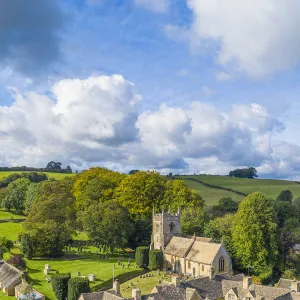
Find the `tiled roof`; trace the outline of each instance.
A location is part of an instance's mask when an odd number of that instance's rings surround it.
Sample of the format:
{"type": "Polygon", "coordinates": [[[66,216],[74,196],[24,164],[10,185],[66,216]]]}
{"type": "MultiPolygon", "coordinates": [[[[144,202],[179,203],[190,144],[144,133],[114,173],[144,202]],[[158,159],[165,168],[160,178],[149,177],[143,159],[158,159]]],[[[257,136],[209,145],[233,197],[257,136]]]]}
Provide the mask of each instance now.
{"type": "Polygon", "coordinates": [[[126,298],[123,298],[110,292],[107,292],[105,291],[103,292],[85,293],[81,294],[84,300],[123,300],[126,298]]]}
{"type": "Polygon", "coordinates": [[[188,238],[173,236],[170,241],[166,247],[164,251],[165,254],[167,254],[182,258],[186,256],[187,252],[193,244],[194,240],[190,238],[188,238]]]}
{"type": "Polygon", "coordinates": [[[222,246],[222,244],[210,243],[205,242],[195,241],[186,257],[187,260],[209,264],[212,263],[218,252],[222,246]]]}
{"type": "Polygon", "coordinates": [[[184,288],[180,288],[176,287],[173,285],[166,285],[164,286],[156,286],[156,293],[152,293],[148,295],[142,297],[143,300],[184,300],[186,299],[185,294],[186,293],[184,288]]]}
{"type": "Polygon", "coordinates": [[[21,282],[21,277],[23,273],[21,271],[14,267],[3,261],[0,261],[0,284],[6,288],[12,288],[14,287],[21,282]]]}
{"type": "Polygon", "coordinates": [[[280,278],[279,283],[278,281],[278,286],[276,287],[280,288],[291,289],[291,285],[293,281],[293,280],[286,279],[280,278]]]}

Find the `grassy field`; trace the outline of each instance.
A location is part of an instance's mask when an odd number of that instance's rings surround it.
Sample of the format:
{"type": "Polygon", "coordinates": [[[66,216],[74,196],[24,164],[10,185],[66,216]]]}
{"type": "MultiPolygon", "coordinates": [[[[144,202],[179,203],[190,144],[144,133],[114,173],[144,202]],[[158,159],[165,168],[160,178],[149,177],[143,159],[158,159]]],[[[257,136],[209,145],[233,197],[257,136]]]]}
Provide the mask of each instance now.
{"type": "Polygon", "coordinates": [[[243,199],[244,197],[233,192],[227,191],[224,190],[211,188],[204,185],[200,183],[186,179],[185,180],[185,181],[189,188],[196,190],[197,190],[202,197],[206,202],[207,204],[212,205],[217,204],[218,200],[223,197],[230,197],[233,199],[238,201],[243,199]]]}
{"type": "Polygon", "coordinates": [[[88,274],[96,274],[96,282],[90,284],[91,288],[103,284],[108,284],[112,286],[113,266],[115,264],[114,276],[127,273],[128,275],[132,272],[137,274],[140,270],[133,267],[133,262],[131,267],[122,269],[122,267],[117,265],[117,257],[110,258],[107,260],[98,260],[99,255],[93,254],[87,255],[89,254],[69,254],[61,259],[49,260],[38,259],[28,260],[27,265],[28,273],[31,279],[30,281],[33,287],[45,295],[47,299],[54,300],[56,299],[51,288],[51,284],[46,281],[47,276],[43,274],[44,265],[49,263],[51,270],[50,276],[57,271],[61,273],[71,273],[72,278],[76,276],[78,271],[84,276],[88,276],[88,274]]]}
{"type": "MultiPolygon", "coordinates": [[[[48,178],[53,178],[59,180],[67,176],[73,176],[76,174],[61,173],[45,172],[46,175],[47,173],[48,178]]],[[[14,173],[22,173],[22,171],[0,171],[0,180],[14,173]]]]}
{"type": "Polygon", "coordinates": [[[0,209],[0,220],[16,219],[24,219],[27,218],[23,215],[19,215],[12,212],[8,212],[0,209]]]}
{"type": "Polygon", "coordinates": [[[6,223],[0,223],[0,237],[5,237],[13,241],[17,241],[18,239],[18,235],[22,230],[22,223],[4,222],[6,223]]]}
{"type": "Polygon", "coordinates": [[[164,272],[161,272],[159,276],[156,270],[149,273],[154,275],[151,277],[143,278],[137,277],[122,284],[121,285],[121,292],[122,296],[126,298],[130,298],[131,296],[133,286],[134,287],[139,288],[141,291],[142,295],[145,295],[151,293],[152,289],[160,283],[157,283],[161,280],[169,281],[170,283],[171,279],[171,276],[166,274],[164,279],[163,276],[164,272]]]}
{"type": "MultiPolygon", "coordinates": [[[[204,182],[204,183],[216,185],[221,187],[228,188],[241,192],[248,194],[259,191],[274,199],[275,199],[282,190],[289,190],[293,193],[294,197],[300,197],[300,184],[290,181],[283,180],[263,179],[253,179],[235,178],[227,176],[205,175],[180,175],[175,178],[185,180],[188,185],[192,188],[196,189],[205,200],[208,205],[215,204],[216,202],[216,198],[219,194],[225,196],[230,195],[227,193],[233,193],[227,191],[208,187],[204,186],[200,183],[195,182],[188,179],[188,178],[192,178],[204,182]],[[213,191],[217,191],[215,195],[213,191]]],[[[244,197],[236,194],[235,194],[240,200],[244,197]]]]}

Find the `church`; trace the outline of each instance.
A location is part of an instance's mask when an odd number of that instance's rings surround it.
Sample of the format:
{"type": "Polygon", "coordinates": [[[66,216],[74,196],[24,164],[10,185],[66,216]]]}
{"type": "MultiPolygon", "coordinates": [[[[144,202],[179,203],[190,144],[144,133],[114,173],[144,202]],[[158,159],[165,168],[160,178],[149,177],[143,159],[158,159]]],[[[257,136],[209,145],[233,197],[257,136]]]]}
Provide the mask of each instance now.
{"type": "Polygon", "coordinates": [[[232,263],[230,255],[223,244],[215,243],[209,238],[195,236],[182,236],[180,229],[180,211],[176,214],[167,213],[163,212],[158,214],[153,212],[152,226],[151,249],[163,250],[164,256],[164,260],[165,268],[168,268],[179,274],[192,275],[193,277],[206,276],[212,279],[217,275],[224,274],[232,274],[232,263]]]}

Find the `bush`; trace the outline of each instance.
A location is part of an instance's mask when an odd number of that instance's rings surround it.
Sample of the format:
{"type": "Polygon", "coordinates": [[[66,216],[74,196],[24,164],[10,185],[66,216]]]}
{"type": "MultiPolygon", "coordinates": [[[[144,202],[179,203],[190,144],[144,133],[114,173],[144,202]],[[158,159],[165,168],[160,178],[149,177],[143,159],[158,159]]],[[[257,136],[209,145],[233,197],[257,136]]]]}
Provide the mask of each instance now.
{"type": "Polygon", "coordinates": [[[68,282],[71,276],[69,274],[57,273],[59,274],[54,274],[51,276],[51,280],[52,290],[53,290],[55,295],[58,300],[64,300],[67,298],[68,294],[68,282]]]}
{"type": "Polygon", "coordinates": [[[26,261],[19,255],[14,255],[9,259],[7,260],[7,264],[8,263],[12,265],[21,270],[25,270],[26,268],[26,261]]]}
{"type": "Polygon", "coordinates": [[[148,268],[149,262],[149,248],[144,246],[140,246],[142,247],[137,247],[136,250],[135,259],[136,257],[136,264],[140,267],[145,269],[148,268]]]}
{"type": "Polygon", "coordinates": [[[150,250],[149,253],[149,268],[152,270],[163,269],[163,252],[159,250],[150,250]]]}
{"type": "Polygon", "coordinates": [[[89,293],[90,291],[89,283],[88,279],[84,278],[77,277],[69,279],[68,284],[68,300],[77,300],[79,297],[81,293],[89,293]]]}

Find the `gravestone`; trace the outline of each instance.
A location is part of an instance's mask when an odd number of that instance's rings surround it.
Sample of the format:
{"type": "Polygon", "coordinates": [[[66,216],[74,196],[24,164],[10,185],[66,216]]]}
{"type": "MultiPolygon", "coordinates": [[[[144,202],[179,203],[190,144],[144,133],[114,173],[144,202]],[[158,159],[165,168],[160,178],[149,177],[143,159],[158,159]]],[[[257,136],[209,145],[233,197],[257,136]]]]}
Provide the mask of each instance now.
{"type": "Polygon", "coordinates": [[[50,265],[46,264],[44,267],[44,274],[47,275],[50,273],[50,265]]]}
{"type": "Polygon", "coordinates": [[[91,282],[95,282],[96,281],[96,277],[95,274],[89,274],[88,276],[88,280],[91,282]]]}

